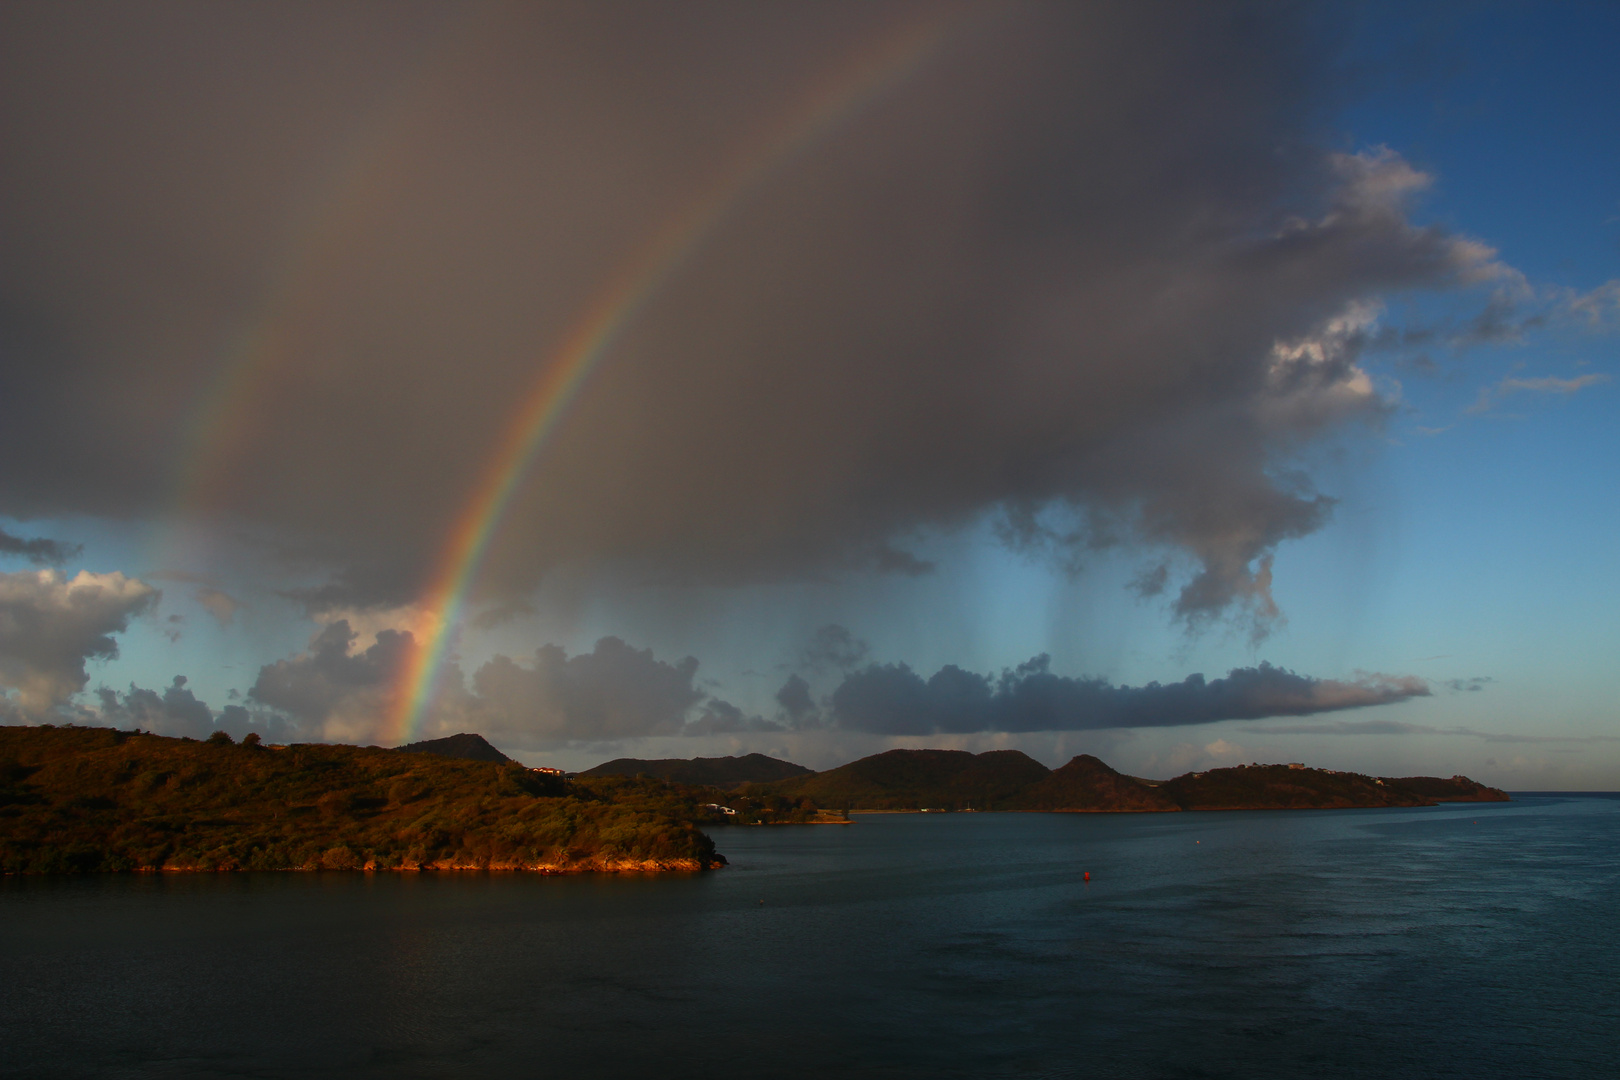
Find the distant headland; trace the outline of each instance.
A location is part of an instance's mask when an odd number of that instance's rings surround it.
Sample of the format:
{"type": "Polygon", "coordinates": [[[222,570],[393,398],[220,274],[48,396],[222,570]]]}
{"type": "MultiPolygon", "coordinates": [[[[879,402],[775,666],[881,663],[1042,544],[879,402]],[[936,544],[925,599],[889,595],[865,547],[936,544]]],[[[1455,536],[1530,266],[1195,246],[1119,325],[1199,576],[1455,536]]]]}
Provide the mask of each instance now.
{"type": "Polygon", "coordinates": [[[820,773],[768,756],[656,760],[618,759],[576,775],[521,766],[477,735],[466,733],[392,749],[325,744],[265,747],[253,735],[236,744],[223,731],[204,741],[94,727],[0,726],[0,871],[7,873],[209,870],[516,870],[546,873],[705,870],[725,864],[704,829],[736,825],[848,822],[847,813],[864,811],[1169,812],[1173,811],[1414,807],[1454,801],[1507,801],[1506,793],[1461,776],[1387,778],[1287,764],[1238,766],[1190,773],[1161,782],[1123,775],[1089,754],[1053,770],[1018,751],[890,750],[820,773]]]}
{"type": "Polygon", "coordinates": [[[1506,793],[1460,776],[1445,779],[1430,777],[1382,778],[1292,764],[1240,766],[1188,773],[1162,783],[1123,775],[1092,755],[1080,755],[1054,771],[1015,749],[976,754],[956,750],[900,749],[877,754],[825,772],[767,785],[773,794],[810,798],[819,805],[851,810],[965,810],[1047,812],[1147,812],[1258,809],[1321,809],[1423,806],[1445,801],[1507,801],[1506,793]]]}

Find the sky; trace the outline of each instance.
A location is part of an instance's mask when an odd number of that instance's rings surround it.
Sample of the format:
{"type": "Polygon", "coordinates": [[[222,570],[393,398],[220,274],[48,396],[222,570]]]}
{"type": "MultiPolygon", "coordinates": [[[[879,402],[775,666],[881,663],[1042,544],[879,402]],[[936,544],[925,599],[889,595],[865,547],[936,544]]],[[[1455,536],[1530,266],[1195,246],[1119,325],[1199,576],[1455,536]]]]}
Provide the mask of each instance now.
{"type": "Polygon", "coordinates": [[[0,5],[0,720],[388,745],[474,730],[530,765],[765,752],[821,769],[899,745],[1022,750],[1052,766],[1085,752],[1144,777],[1257,760],[1394,774],[1464,774],[1510,789],[1620,789],[1620,482],[1620,148],[1612,120],[1620,13],[1612,4],[1150,4],[895,3],[59,5],[0,5]]]}

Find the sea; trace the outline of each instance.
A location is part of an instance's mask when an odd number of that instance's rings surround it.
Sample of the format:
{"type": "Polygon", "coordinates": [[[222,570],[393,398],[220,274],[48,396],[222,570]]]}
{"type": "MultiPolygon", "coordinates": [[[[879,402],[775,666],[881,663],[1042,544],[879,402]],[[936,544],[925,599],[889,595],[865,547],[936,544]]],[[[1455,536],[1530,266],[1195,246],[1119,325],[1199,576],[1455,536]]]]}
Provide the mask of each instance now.
{"type": "Polygon", "coordinates": [[[868,814],[849,825],[735,827],[714,832],[729,867],[704,874],[545,877],[510,873],[284,873],[14,877],[0,880],[0,1077],[346,1077],[925,1078],[1591,1078],[1620,1076],[1620,798],[1546,793],[1508,802],[1401,809],[1106,815],[868,814]]]}

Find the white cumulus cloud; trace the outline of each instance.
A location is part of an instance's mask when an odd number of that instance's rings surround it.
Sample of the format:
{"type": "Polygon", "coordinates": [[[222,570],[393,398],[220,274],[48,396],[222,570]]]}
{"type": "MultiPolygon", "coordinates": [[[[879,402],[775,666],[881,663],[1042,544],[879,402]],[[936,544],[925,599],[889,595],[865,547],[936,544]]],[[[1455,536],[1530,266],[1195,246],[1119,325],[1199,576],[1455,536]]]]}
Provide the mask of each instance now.
{"type": "Polygon", "coordinates": [[[90,659],[109,659],[117,655],[115,635],[126,630],[131,618],[153,608],[161,592],[144,582],[117,572],[103,574],[81,571],[70,579],[53,569],[38,571],[0,574],[0,690],[4,695],[0,710],[23,719],[44,718],[84,688],[88,680],[86,665],[90,659]]]}

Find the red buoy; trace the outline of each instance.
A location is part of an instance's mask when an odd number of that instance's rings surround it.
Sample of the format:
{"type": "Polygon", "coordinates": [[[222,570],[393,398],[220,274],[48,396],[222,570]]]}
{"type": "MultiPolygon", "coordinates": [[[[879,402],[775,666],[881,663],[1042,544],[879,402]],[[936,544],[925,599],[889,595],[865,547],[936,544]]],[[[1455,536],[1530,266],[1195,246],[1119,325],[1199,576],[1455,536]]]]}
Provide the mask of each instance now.
{"type": "Polygon", "coordinates": [[[1083,880],[1088,881],[1090,880],[1090,876],[1089,872],[1083,872],[1083,880]]]}

